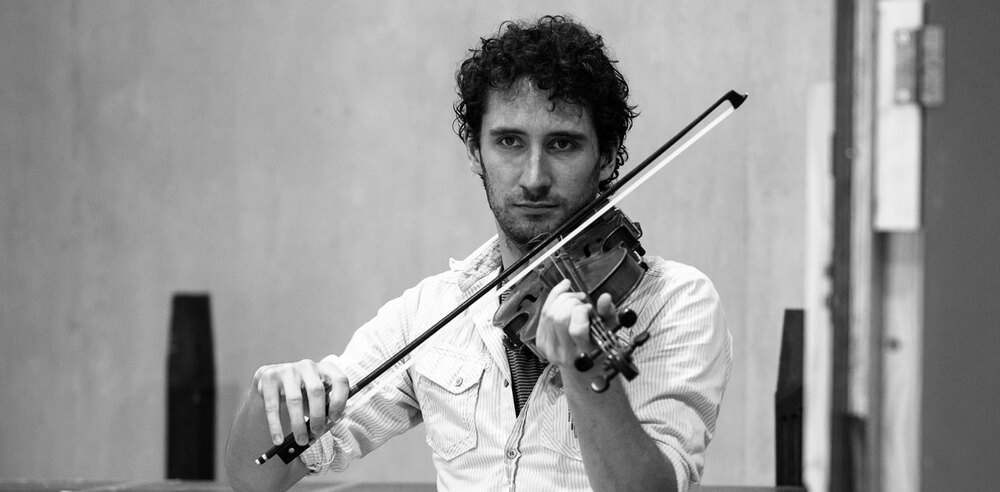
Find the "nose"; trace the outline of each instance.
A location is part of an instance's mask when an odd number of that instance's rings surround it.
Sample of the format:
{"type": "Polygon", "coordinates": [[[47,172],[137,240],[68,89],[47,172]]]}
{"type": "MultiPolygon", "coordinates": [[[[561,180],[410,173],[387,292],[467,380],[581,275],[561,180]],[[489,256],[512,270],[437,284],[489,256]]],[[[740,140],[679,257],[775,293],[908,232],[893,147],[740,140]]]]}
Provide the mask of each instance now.
{"type": "Polygon", "coordinates": [[[527,157],[527,161],[521,175],[519,184],[524,191],[526,198],[534,200],[539,200],[543,198],[547,195],[552,183],[550,171],[546,157],[543,151],[537,148],[533,148],[527,157]]]}

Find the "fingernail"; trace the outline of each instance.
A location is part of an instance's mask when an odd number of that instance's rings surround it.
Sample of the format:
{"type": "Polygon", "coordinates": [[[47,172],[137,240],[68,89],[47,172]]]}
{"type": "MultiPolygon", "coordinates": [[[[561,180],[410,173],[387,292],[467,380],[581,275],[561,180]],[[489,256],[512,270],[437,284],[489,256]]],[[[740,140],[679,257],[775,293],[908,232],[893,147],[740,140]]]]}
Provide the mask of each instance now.
{"type": "Polygon", "coordinates": [[[283,440],[281,436],[277,434],[273,434],[275,435],[272,435],[272,441],[274,445],[278,445],[282,443],[283,440]]]}

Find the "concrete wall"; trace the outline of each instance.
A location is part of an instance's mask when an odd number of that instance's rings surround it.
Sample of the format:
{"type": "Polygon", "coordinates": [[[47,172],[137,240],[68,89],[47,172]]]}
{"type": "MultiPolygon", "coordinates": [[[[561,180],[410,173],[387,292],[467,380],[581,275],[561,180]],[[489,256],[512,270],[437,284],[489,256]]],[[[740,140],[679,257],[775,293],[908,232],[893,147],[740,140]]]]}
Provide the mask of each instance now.
{"type": "MultiPolygon", "coordinates": [[[[714,279],[728,310],[737,361],[706,470],[705,483],[773,484],[773,400],[782,310],[802,305],[806,93],[812,85],[831,80],[831,2],[791,0],[743,1],[547,2],[544,10],[534,2],[398,1],[362,2],[0,2],[0,477],[160,478],[165,471],[165,374],[170,297],[179,290],[211,293],[219,388],[217,449],[221,452],[238,401],[257,365],[339,352],[354,327],[367,320],[384,301],[478,245],[494,232],[478,179],[468,171],[459,140],[452,133],[453,72],[468,47],[504,19],[567,11],[602,33],[618,57],[642,112],[628,143],[636,163],[730,87],[751,93],[748,105],[623,206],[645,228],[647,250],[700,267],[714,279]]],[[[429,452],[418,429],[348,471],[351,478],[432,480],[429,452]]]]}

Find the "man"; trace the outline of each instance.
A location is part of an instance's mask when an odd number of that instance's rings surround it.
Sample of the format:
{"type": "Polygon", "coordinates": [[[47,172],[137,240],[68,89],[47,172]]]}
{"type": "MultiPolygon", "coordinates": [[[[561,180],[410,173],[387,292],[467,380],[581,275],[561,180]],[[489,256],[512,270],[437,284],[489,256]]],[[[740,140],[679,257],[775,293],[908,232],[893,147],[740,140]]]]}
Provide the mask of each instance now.
{"type": "Polygon", "coordinates": [[[545,298],[535,344],[541,360],[511,346],[491,320],[500,303],[500,291],[486,297],[445,328],[402,374],[390,376],[360,404],[344,411],[350,381],[358,380],[524,254],[538,237],[550,233],[612,181],[626,158],[624,138],[636,113],[627,103],[628,87],[596,34],[563,17],[545,17],[532,24],[504,23],[496,37],[483,40],[461,67],[457,76],[460,100],[456,107],[458,131],[466,146],[472,171],[481,177],[499,235],[462,261],[453,261],[449,271],[428,278],[385,305],[374,319],[359,329],[341,356],[260,367],[234,424],[227,450],[227,470],[235,488],[286,489],[310,472],[341,469],[394,436],[424,421],[441,490],[685,490],[698,483],[731,366],[730,339],[716,292],[708,279],[695,269],[653,256],[644,257],[648,269],[635,290],[617,307],[604,295],[593,308],[564,281],[545,298]],[[629,383],[615,377],[606,392],[597,393],[588,388],[596,370],[581,372],[572,367],[576,355],[595,349],[588,332],[593,314],[610,320],[619,306],[638,312],[638,322],[625,334],[649,333],[649,341],[633,353],[640,374],[629,383]],[[280,414],[285,410],[299,445],[321,435],[301,457],[287,466],[272,462],[259,467],[251,463],[263,450],[284,440],[280,414]]]}

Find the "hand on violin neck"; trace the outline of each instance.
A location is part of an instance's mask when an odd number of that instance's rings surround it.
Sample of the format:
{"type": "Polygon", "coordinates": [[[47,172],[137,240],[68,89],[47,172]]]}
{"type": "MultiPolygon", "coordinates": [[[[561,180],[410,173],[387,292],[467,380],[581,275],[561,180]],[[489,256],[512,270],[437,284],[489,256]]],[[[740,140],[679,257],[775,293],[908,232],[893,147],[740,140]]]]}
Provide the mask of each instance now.
{"type": "Polygon", "coordinates": [[[604,294],[598,299],[596,308],[589,303],[585,294],[571,291],[571,284],[569,280],[564,280],[552,288],[542,307],[535,343],[538,350],[547,360],[562,368],[576,372],[573,361],[582,353],[592,353],[597,347],[591,337],[592,320],[596,316],[606,322],[613,322],[615,315],[615,308],[610,295],[604,294]]]}

